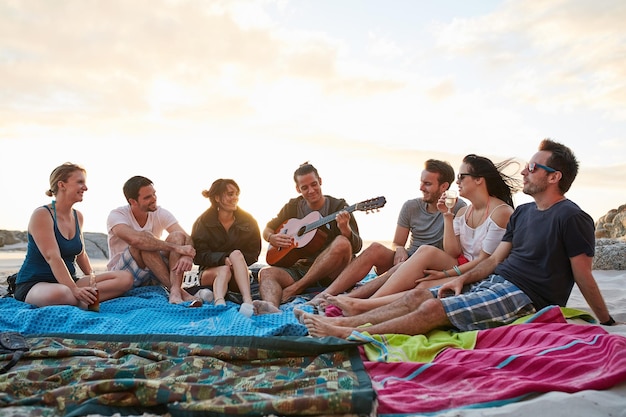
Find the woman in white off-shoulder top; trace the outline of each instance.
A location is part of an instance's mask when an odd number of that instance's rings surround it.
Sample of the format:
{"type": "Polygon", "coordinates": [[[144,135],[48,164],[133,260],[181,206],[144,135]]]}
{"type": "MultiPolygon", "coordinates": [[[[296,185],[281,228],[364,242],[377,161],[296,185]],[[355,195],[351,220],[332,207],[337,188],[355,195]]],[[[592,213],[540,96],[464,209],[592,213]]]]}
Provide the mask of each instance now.
{"type": "Polygon", "coordinates": [[[470,205],[458,211],[456,215],[449,213],[445,205],[445,194],[440,197],[437,207],[442,212],[444,219],[444,250],[424,244],[368,299],[360,299],[344,295],[326,297],[326,303],[341,308],[345,314],[356,314],[386,304],[399,297],[402,292],[412,289],[419,285],[425,287],[437,286],[470,269],[492,253],[501,240],[514,207],[512,196],[521,186],[519,180],[503,173],[504,168],[516,163],[511,158],[497,164],[485,157],[469,154],[463,160],[456,180],[460,196],[470,201],[470,205]]]}

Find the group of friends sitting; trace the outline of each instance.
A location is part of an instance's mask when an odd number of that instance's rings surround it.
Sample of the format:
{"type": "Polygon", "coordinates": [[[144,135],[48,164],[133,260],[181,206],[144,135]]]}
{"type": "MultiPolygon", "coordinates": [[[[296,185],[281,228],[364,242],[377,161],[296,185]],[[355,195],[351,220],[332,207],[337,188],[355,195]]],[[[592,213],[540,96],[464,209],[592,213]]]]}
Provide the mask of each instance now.
{"type": "Polygon", "coordinates": [[[319,310],[333,306],[343,313],[335,316],[311,313],[304,309],[293,310],[312,336],[333,336],[345,338],[365,324],[370,334],[425,334],[434,329],[477,330],[505,325],[550,305],[565,306],[575,283],[601,325],[615,325],[591,270],[595,248],[594,221],[579,206],[565,197],[578,172],[578,162],[571,148],[546,138],[521,171],[521,179],[505,173],[513,158],[495,164],[488,158],[472,154],[463,157],[457,176],[448,162],[432,159],[425,162],[420,181],[421,197],[408,200],[401,207],[391,248],[376,242],[364,248],[352,207],[343,199],[322,193],[322,179],[314,166],[306,162],[296,169],[293,176],[298,197],[290,199],[261,231],[255,218],[238,206],[240,188],[233,179],[218,179],[202,194],[210,200],[210,207],[197,218],[189,235],[171,212],[158,205],[154,183],[144,176],[133,176],[122,186],[128,204],[112,210],[107,219],[109,259],[106,273],[95,274],[84,246],[82,235],[83,214],[73,207],[87,190],[85,168],[68,162],[52,170],[48,194],[55,200],[34,210],[29,221],[27,254],[16,280],[15,299],[38,306],[73,305],[82,308],[120,296],[136,286],[161,285],[168,289],[169,302],[195,307],[207,302],[183,286],[183,276],[197,266],[197,286],[212,288],[212,303],[224,306],[228,290],[240,294],[242,314],[283,314],[280,305],[315,288],[323,289],[307,301],[319,310]],[[267,261],[258,271],[258,296],[252,297],[250,266],[258,263],[262,238],[269,243],[267,261]],[[514,208],[513,195],[521,190],[534,200],[514,208]],[[446,192],[456,180],[460,198],[453,200],[446,192]],[[373,270],[377,276],[363,284],[363,278],[373,270]],[[76,266],[84,273],[78,277],[76,266]]]}

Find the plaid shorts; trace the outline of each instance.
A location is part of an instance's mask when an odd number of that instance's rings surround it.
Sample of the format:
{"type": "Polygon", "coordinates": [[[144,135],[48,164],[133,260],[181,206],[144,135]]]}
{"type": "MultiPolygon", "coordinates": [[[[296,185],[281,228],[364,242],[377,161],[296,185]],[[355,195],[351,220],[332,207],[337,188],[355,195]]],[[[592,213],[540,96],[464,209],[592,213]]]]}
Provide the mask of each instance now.
{"type": "MultiPolygon", "coordinates": [[[[460,295],[440,298],[447,315],[453,326],[462,331],[479,330],[496,327],[513,322],[518,318],[537,312],[530,298],[517,287],[499,275],[492,274],[486,279],[473,284],[464,292],[460,295]]],[[[438,287],[431,288],[431,292],[436,298],[438,287]]]]}
{"type": "MultiPolygon", "coordinates": [[[[146,268],[144,269],[140,268],[130,252],[130,247],[128,247],[122,254],[118,262],[112,270],[126,270],[132,273],[133,277],[133,287],[139,287],[149,285],[159,285],[159,281],[157,277],[152,274],[151,270],[146,268]]],[[[167,265],[167,260],[165,259],[166,263],[167,265]]]]}

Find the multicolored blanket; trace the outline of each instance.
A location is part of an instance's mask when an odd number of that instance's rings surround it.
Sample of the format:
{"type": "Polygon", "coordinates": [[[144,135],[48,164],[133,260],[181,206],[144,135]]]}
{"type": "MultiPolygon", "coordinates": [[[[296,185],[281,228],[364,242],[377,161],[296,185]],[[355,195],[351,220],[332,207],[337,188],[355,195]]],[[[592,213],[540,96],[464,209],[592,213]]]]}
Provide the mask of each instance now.
{"type": "MultiPolygon", "coordinates": [[[[424,336],[383,335],[373,337],[362,332],[352,341],[304,337],[308,332],[291,312],[296,305],[302,308],[303,299],[282,306],[283,313],[247,318],[238,313],[238,305],[230,302],[225,308],[207,305],[197,308],[168,304],[166,292],[157,286],[132,290],[128,296],[102,303],[100,314],[65,306],[37,308],[9,299],[0,299],[0,331],[13,330],[29,336],[32,348],[10,373],[0,376],[0,404],[3,414],[17,408],[15,415],[65,415],[106,414],[116,410],[123,414],[168,413],[174,416],[239,414],[262,415],[369,414],[376,396],[379,416],[410,415],[466,408],[491,407],[521,400],[533,394],[551,391],[573,392],[588,389],[606,389],[626,380],[626,337],[608,334],[600,326],[569,324],[558,307],[544,309],[523,323],[477,332],[457,333],[437,331],[424,336]]],[[[0,364],[8,361],[8,355],[0,355],[0,364]]]]}
{"type": "Polygon", "coordinates": [[[431,362],[383,362],[369,361],[365,363],[367,371],[372,380],[379,399],[378,415],[399,415],[440,412],[446,410],[469,407],[491,407],[521,400],[532,394],[554,391],[573,392],[589,389],[601,390],[610,388],[626,380],[626,338],[608,333],[599,326],[568,323],[558,307],[550,307],[542,311],[530,322],[476,332],[476,340],[473,349],[448,348],[441,350],[431,362]]]}
{"type": "Polygon", "coordinates": [[[0,403],[4,414],[39,416],[54,415],[77,416],[92,414],[112,415],[116,412],[140,414],[147,412],[177,416],[202,415],[318,415],[322,409],[326,414],[369,414],[372,409],[374,395],[369,379],[364,371],[356,345],[339,339],[233,337],[113,336],[98,335],[98,341],[88,337],[30,337],[31,349],[9,373],[0,376],[0,403]]]}

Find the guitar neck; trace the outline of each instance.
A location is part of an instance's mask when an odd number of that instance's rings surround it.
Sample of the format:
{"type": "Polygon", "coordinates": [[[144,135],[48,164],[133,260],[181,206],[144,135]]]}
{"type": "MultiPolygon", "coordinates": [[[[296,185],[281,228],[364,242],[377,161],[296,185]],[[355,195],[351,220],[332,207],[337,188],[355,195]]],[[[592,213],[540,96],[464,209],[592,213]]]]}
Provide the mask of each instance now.
{"type": "MultiPolygon", "coordinates": [[[[306,225],[305,229],[303,233],[304,234],[316,229],[329,223],[335,219],[338,212],[336,212],[324,217],[323,217],[316,221],[306,225]]],[[[350,206],[343,209],[349,213],[353,212],[356,208],[358,204],[355,204],[350,206]]]]}

